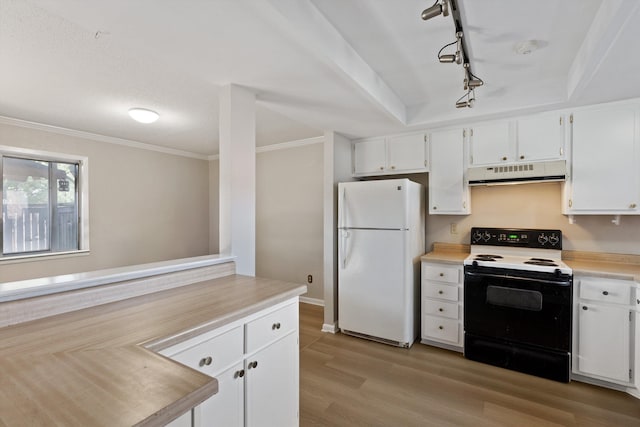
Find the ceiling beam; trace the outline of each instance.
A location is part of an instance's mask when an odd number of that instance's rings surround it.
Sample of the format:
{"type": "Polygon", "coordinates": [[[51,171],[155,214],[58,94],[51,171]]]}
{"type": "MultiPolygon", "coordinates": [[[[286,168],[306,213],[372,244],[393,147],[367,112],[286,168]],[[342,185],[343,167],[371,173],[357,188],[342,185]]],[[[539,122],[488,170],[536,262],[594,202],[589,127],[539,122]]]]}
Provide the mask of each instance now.
{"type": "MultiPolygon", "coordinates": [[[[570,100],[578,97],[588,89],[591,82],[599,71],[602,64],[607,61],[609,52],[624,29],[635,16],[640,4],[637,0],[610,0],[602,3],[579,49],[569,70],[567,84],[567,96],[570,100]]],[[[629,51],[629,55],[634,54],[629,51]]]]}
{"type": "Polygon", "coordinates": [[[406,124],[407,118],[406,107],[397,95],[345,39],[341,34],[325,17],[310,0],[269,0],[257,3],[262,5],[265,12],[273,17],[281,28],[289,32],[294,40],[298,41],[310,52],[323,62],[342,75],[388,115],[402,124],[406,124]]]}

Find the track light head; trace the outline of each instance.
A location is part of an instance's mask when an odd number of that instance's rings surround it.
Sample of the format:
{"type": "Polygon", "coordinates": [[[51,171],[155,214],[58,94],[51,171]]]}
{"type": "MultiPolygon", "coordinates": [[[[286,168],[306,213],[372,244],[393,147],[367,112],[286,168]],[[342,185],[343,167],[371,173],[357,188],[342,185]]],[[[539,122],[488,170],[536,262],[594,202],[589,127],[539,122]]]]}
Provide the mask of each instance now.
{"type": "Polygon", "coordinates": [[[438,16],[443,13],[443,9],[442,5],[437,2],[434,5],[426,9],[422,12],[421,17],[423,20],[427,20],[432,18],[438,16]]]}
{"type": "Polygon", "coordinates": [[[457,54],[443,54],[445,55],[440,55],[438,58],[440,63],[452,63],[456,61],[457,54]]]}
{"type": "Polygon", "coordinates": [[[483,80],[477,79],[473,79],[473,78],[469,80],[468,83],[469,88],[473,89],[477,87],[481,86],[484,84],[483,80]]]}

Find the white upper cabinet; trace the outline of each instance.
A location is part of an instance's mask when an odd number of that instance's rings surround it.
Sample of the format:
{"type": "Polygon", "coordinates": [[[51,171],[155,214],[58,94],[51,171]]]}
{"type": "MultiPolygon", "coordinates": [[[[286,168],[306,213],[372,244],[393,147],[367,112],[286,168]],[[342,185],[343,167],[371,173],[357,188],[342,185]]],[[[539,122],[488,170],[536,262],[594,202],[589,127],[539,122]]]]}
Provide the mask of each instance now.
{"type": "Polygon", "coordinates": [[[420,172],[427,171],[427,147],[426,138],[423,132],[418,134],[406,135],[387,138],[388,162],[388,168],[393,172],[420,172]]]}
{"type": "Polygon", "coordinates": [[[518,119],[516,123],[517,127],[517,139],[516,143],[517,151],[517,160],[522,161],[549,160],[563,158],[565,147],[565,120],[564,116],[558,113],[553,113],[549,114],[540,114],[518,119]]]}
{"type": "Polygon", "coordinates": [[[640,214],[640,176],[639,109],[636,103],[628,103],[591,108],[575,112],[572,121],[572,139],[570,161],[571,173],[565,189],[563,204],[563,214],[640,214]]]}
{"type": "Polygon", "coordinates": [[[429,214],[461,214],[465,215],[470,213],[469,192],[468,182],[465,178],[465,140],[462,128],[444,131],[434,132],[430,135],[430,154],[431,164],[429,180],[429,214]]]}
{"type": "Polygon", "coordinates": [[[469,129],[470,134],[471,160],[471,164],[475,166],[513,162],[515,159],[513,143],[513,126],[511,122],[500,122],[484,123],[478,124],[469,129]]]}
{"type": "Polygon", "coordinates": [[[566,133],[564,116],[559,113],[543,113],[520,118],[510,121],[483,123],[478,124],[470,128],[471,164],[474,166],[563,159],[564,157],[566,133]]]}
{"type": "Polygon", "coordinates": [[[353,148],[354,175],[368,175],[383,174],[386,169],[386,141],[383,137],[378,139],[363,141],[356,143],[353,148]]]}
{"type": "Polygon", "coordinates": [[[424,172],[428,171],[428,165],[426,137],[424,133],[414,134],[360,141],[353,145],[354,176],[387,175],[394,174],[424,172]]]}

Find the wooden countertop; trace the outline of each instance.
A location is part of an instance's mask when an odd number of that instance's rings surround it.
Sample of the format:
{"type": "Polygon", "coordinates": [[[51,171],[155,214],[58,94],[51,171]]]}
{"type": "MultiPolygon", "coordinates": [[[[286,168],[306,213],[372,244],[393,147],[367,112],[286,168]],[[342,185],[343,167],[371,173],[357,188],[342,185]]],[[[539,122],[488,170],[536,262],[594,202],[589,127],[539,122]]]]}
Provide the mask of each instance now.
{"type": "MultiPolygon", "coordinates": [[[[640,283],[640,255],[604,253],[576,251],[566,250],[562,252],[562,259],[568,266],[572,268],[574,275],[588,275],[607,278],[616,278],[626,280],[633,280],[640,283]]],[[[434,243],[433,251],[422,256],[420,261],[454,264],[460,265],[469,254],[469,245],[444,243],[434,243]]]]}
{"type": "Polygon", "coordinates": [[[235,275],[24,323],[0,329],[0,426],[26,425],[33,426],[104,426],[163,425],[206,399],[217,392],[217,380],[161,356],[146,348],[156,351],[304,293],[307,287],[280,281],[235,275]]]}

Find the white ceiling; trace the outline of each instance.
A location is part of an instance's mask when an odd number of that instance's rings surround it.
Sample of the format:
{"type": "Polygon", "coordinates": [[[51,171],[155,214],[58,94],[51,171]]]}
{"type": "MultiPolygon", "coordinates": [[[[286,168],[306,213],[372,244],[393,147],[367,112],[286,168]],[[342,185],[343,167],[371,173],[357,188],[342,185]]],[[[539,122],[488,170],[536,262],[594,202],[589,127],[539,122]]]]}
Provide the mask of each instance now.
{"type": "Polygon", "coordinates": [[[636,83],[640,61],[634,50],[640,37],[640,2],[633,0],[458,0],[473,72],[486,83],[477,90],[474,109],[455,109],[455,101],[463,94],[461,65],[438,63],[437,50],[455,39],[452,16],[421,21],[420,12],[434,3],[429,0],[0,0],[0,116],[8,117],[146,143],[204,155],[218,152],[218,94],[220,87],[233,82],[257,93],[257,145],[266,145],[322,135],[323,130],[333,130],[352,138],[404,132],[419,128],[460,123],[479,118],[640,96],[640,85],[636,83]],[[136,106],[155,109],[162,117],[153,125],[137,124],[127,117],[127,109],[136,106]],[[536,40],[540,48],[528,55],[519,55],[513,50],[518,41],[536,40]]]}

